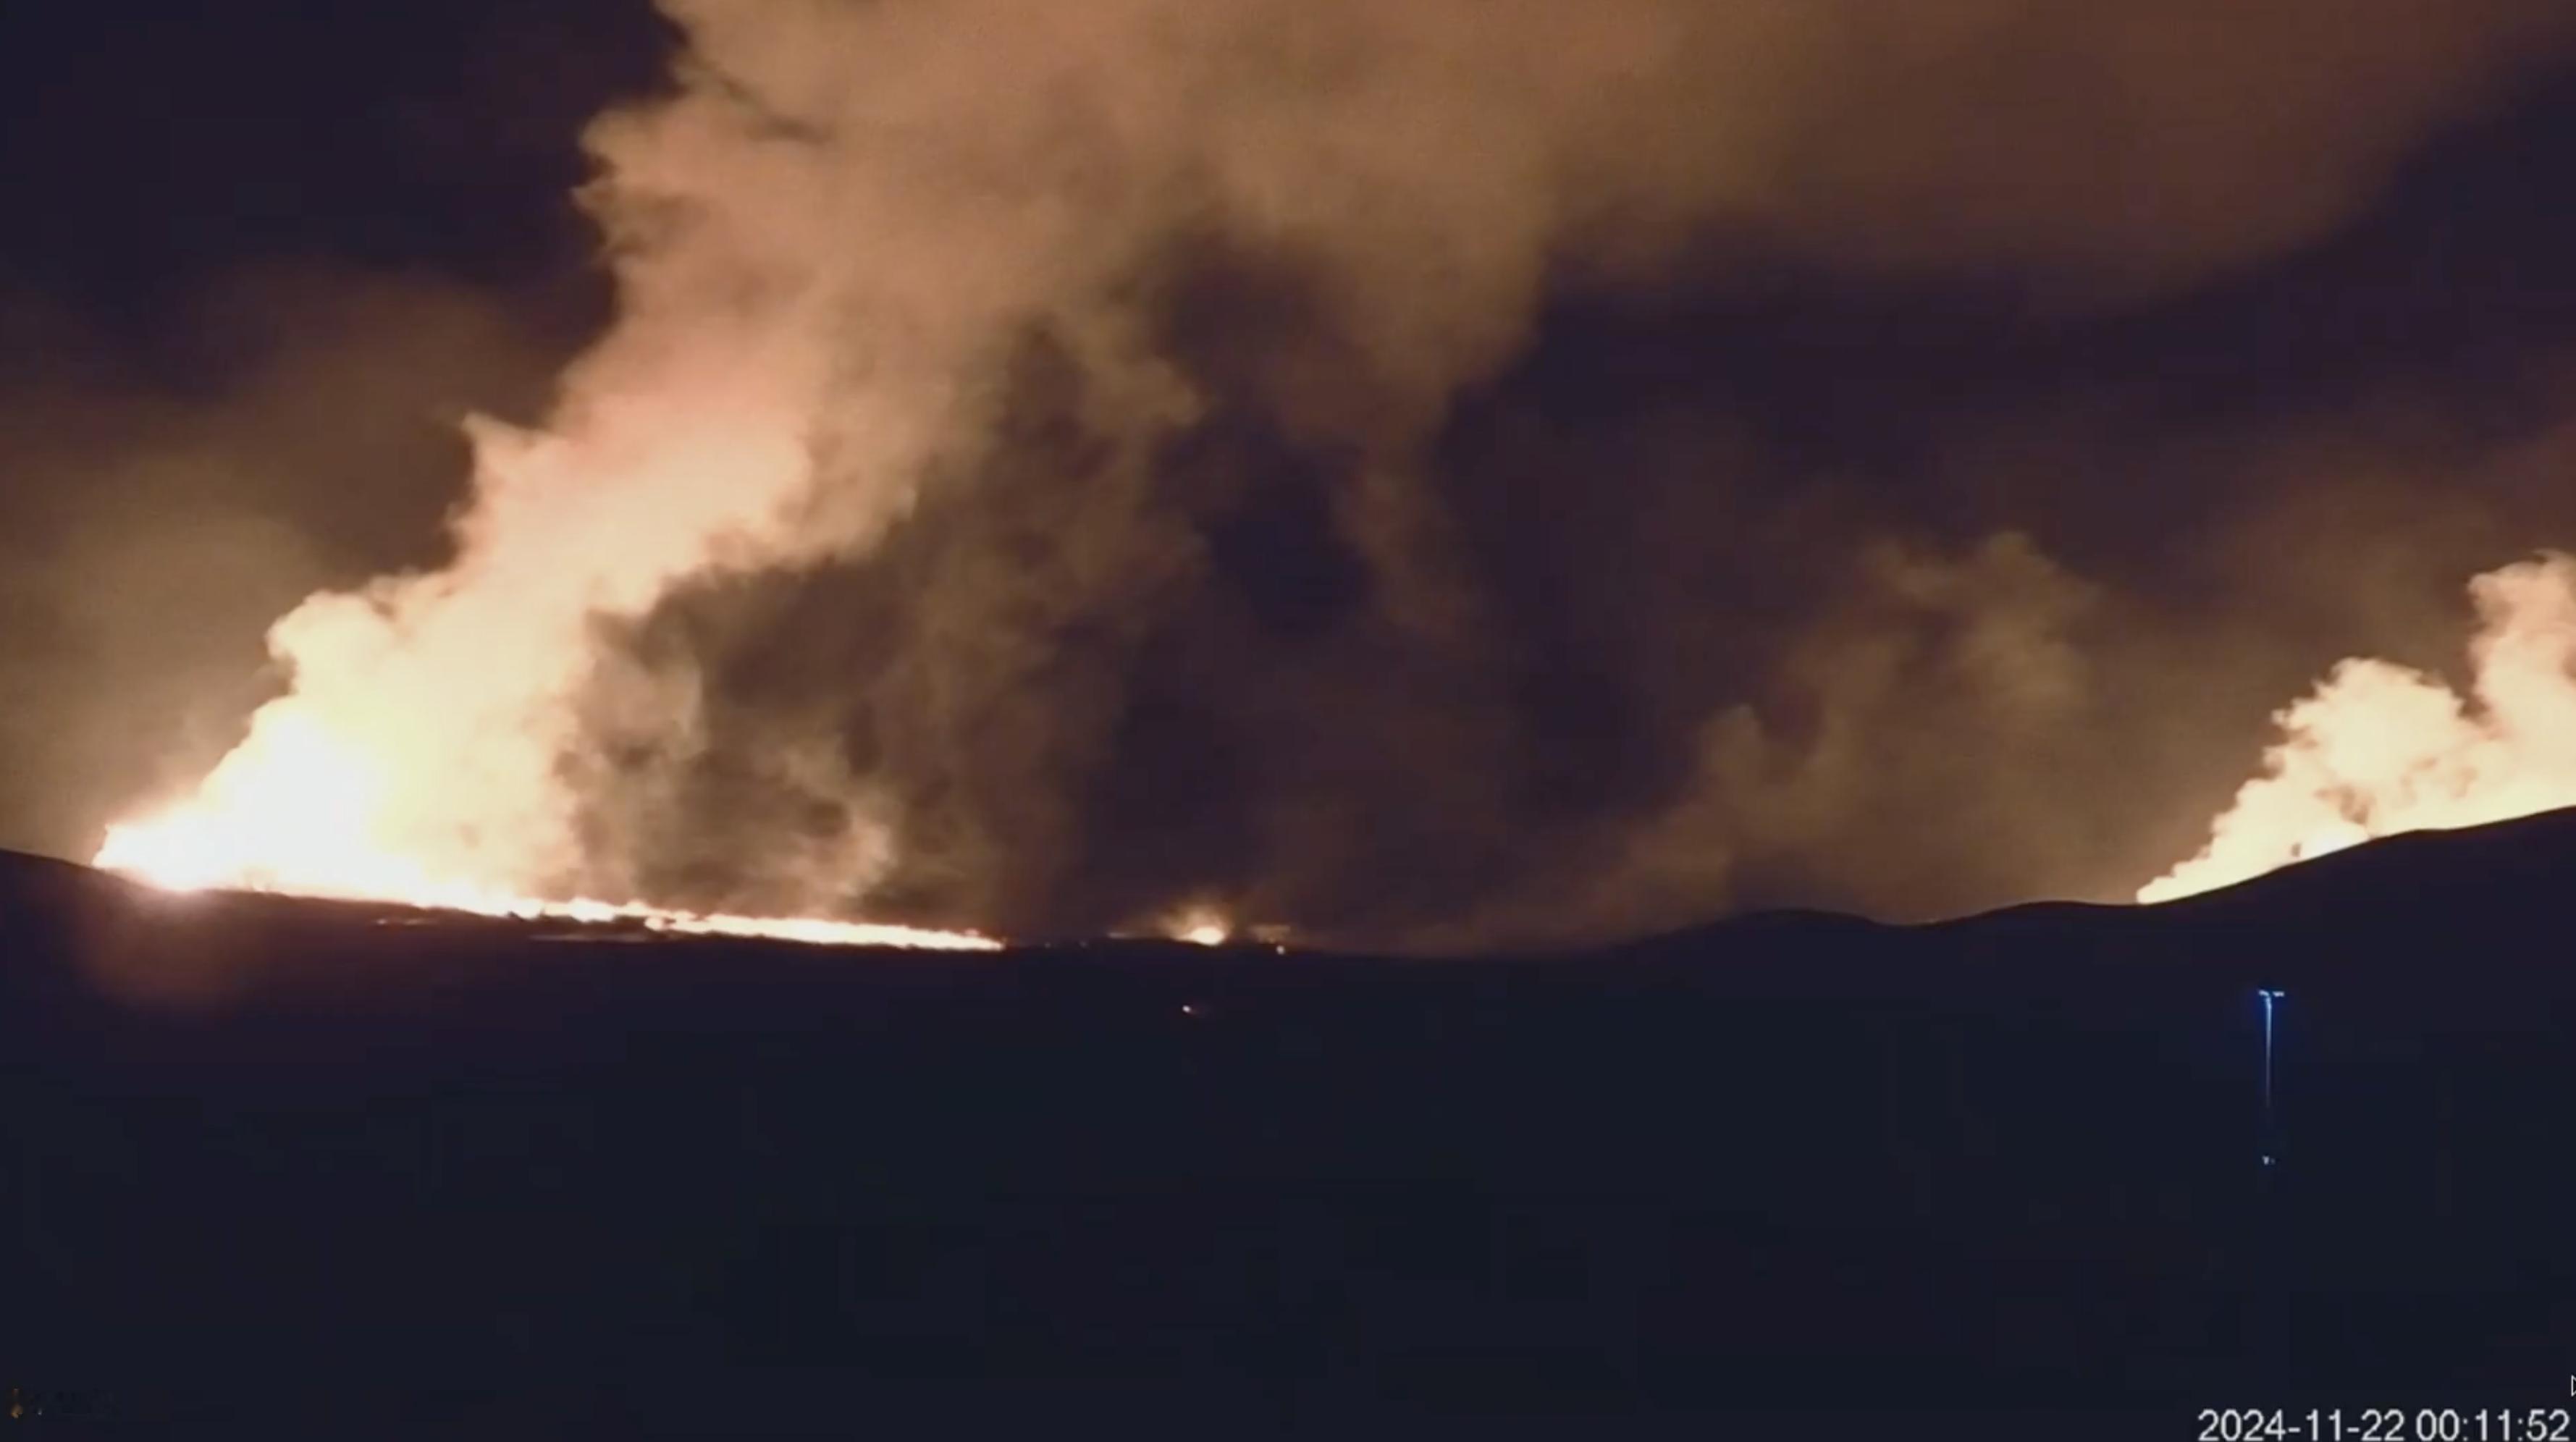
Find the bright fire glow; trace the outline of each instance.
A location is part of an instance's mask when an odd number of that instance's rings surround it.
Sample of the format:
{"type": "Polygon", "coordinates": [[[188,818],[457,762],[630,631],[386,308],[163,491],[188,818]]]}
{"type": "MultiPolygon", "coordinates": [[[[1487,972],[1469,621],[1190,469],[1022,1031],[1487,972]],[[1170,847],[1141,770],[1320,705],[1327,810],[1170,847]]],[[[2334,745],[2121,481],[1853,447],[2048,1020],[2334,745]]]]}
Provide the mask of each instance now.
{"type": "Polygon", "coordinates": [[[2576,804],[2576,559],[2554,553],[2480,577],[2470,587],[2482,622],[2469,648],[2475,680],[2467,699],[2436,679],[2380,659],[2346,660],[2309,695],[2278,714],[2282,738],[2266,752],[2264,773],[2243,787],[2199,854],[2139,891],[2139,901],[2158,902],[2214,890],[2376,837],[2491,823],[2576,804]]]}
{"type": "Polygon", "coordinates": [[[631,924],[662,933],[780,940],[820,945],[989,950],[999,943],[972,933],[820,919],[716,915],[584,899],[542,901],[438,873],[386,845],[380,804],[387,780],[359,749],[340,743],[291,707],[263,712],[255,737],[214,772],[191,801],[152,819],[112,826],[94,864],[168,890],[191,891],[219,888],[374,902],[531,920],[550,919],[585,925],[631,924]]]}
{"type": "Polygon", "coordinates": [[[661,933],[789,941],[817,945],[991,951],[1001,944],[980,934],[812,918],[770,918],[704,913],[583,899],[550,901],[514,896],[432,876],[396,857],[352,850],[312,873],[281,871],[268,861],[239,866],[225,848],[225,820],[214,813],[192,806],[150,821],[113,827],[95,861],[98,866],[171,891],[196,891],[219,888],[333,899],[370,901],[504,918],[557,920],[582,925],[636,924],[661,933]]]}
{"type": "Polygon", "coordinates": [[[1195,906],[1178,913],[1167,925],[1165,933],[1173,939],[1197,945],[1212,947],[1223,945],[1232,938],[1234,927],[1224,915],[1211,907],[1195,906]]]}

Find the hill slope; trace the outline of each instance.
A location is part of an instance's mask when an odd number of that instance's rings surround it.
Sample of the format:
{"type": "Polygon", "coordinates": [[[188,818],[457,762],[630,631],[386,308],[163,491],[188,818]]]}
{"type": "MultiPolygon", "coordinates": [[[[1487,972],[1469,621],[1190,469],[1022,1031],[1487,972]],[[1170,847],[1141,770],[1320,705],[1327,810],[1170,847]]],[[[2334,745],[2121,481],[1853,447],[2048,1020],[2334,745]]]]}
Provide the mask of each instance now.
{"type": "Polygon", "coordinates": [[[2149,1409],[2164,1436],[2212,1403],[2544,1405],[2576,1348],[2576,1180],[2562,1122],[2576,1087],[2576,993],[2554,881],[2576,863],[2576,817],[2372,845],[2220,894],[2157,909],[2038,907],[1914,929],[1822,917],[1756,918],[1590,956],[1432,962],[1116,944],[957,957],[717,943],[590,944],[553,929],[254,898],[166,897],[59,863],[0,857],[0,1038],[16,1235],[0,1262],[1,1350],[32,1379],[134,1414],[367,1422],[396,1415],[547,1435],[615,1419],[865,1421],[901,1407],[1043,1409],[1117,1392],[1271,1410],[1482,1412],[1852,1406],[2149,1409]],[[2260,989],[2278,990],[2268,1121],[2260,989]]]}

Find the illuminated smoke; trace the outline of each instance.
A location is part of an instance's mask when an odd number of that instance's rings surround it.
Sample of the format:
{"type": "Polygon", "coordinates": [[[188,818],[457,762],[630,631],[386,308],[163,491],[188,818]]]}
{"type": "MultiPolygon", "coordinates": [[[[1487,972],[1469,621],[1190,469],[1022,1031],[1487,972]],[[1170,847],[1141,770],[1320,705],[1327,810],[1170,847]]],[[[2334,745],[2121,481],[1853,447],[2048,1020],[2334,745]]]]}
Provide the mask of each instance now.
{"type": "MultiPolygon", "coordinates": [[[[1723,802],[1567,769],[1518,787],[1509,636],[1429,454],[1460,395],[1512,361],[1549,294],[1639,286],[1732,249],[1866,277],[2011,270],[2046,307],[2120,305],[2279,251],[2348,213],[2425,132],[2472,107],[2560,32],[2561,6],[2536,0],[2311,0],[2249,12],[2231,0],[2151,6],[1528,0],[669,1],[691,41],[675,98],[597,124],[602,177],[586,196],[618,266],[622,320],[565,378],[563,403],[541,432],[475,425],[476,479],[451,566],[308,600],[270,638],[294,685],[193,796],[118,833],[116,846],[201,879],[330,892],[634,897],[774,915],[848,915],[881,903],[957,925],[1117,924],[1211,893],[1230,911],[1386,933],[1526,907],[1542,875],[1593,894],[1583,926],[1627,926],[1639,885],[1721,905],[1737,855],[1830,838],[1850,759],[1911,751],[1875,734],[1786,748],[1714,687],[1637,704],[1672,731],[1716,734],[1723,802]],[[1260,624],[1325,638],[1261,652],[1268,694],[1158,695],[1146,681],[1168,619],[1225,566],[1231,520],[1258,550],[1307,538],[1326,564],[1284,586],[1260,624]],[[1172,751],[1164,792],[1213,796],[1225,845],[1168,834],[1128,848],[1125,816],[1172,803],[1109,766],[1151,703],[1220,714],[1234,742],[1297,759],[1304,773],[1228,794],[1216,751],[1172,751]],[[1824,757],[1828,770],[1781,777],[1779,755],[1824,757]]],[[[1907,665],[1998,687],[1947,714],[2063,712],[2060,586],[2043,557],[1985,549],[1951,569],[2042,600],[2037,622],[1987,613],[1983,582],[1932,585],[1877,567],[1898,613],[1964,626],[1952,642],[1863,637],[1860,680],[1791,677],[1837,718],[1904,709],[1868,688],[1907,665]]],[[[1661,692],[1639,647],[1597,694],[1661,692]]]]}
{"type": "Polygon", "coordinates": [[[2140,901],[2164,901],[2220,888],[2375,837],[2484,824],[2576,804],[2576,560],[2555,554],[2479,577],[2471,588],[2482,623],[2469,648],[2474,681],[2466,698],[2436,678],[2378,659],[2345,660],[2309,695],[2279,713],[2281,739],[2265,754],[2263,775],[2244,785],[2201,853],[2141,890],[2140,901]]]}

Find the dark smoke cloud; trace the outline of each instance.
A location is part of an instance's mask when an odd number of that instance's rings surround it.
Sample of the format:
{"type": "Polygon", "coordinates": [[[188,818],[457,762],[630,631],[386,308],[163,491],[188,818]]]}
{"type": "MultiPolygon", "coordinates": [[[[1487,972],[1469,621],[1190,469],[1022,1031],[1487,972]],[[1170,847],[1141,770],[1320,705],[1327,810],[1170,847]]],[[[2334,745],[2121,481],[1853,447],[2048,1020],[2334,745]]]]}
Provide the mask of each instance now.
{"type": "MultiPolygon", "coordinates": [[[[578,891],[749,911],[846,910],[1023,933],[1130,927],[1200,902],[1325,938],[1445,947],[1598,937],[1780,903],[1920,916],[2042,895],[2120,895],[2190,851],[2257,749],[2267,713],[2335,656],[2368,649],[2438,668],[2457,653],[2464,576],[2576,532],[2564,477],[2576,316],[2534,298],[2575,291],[2576,230],[2525,213],[2576,149],[2576,98],[2554,75],[2574,21],[2557,0],[2175,0],[2171,3],[1418,0],[670,1],[689,43],[669,102],[618,113],[591,135],[605,173],[585,194],[623,279],[623,341],[571,384],[650,418],[774,354],[791,374],[724,393],[811,426],[796,545],[754,533],[642,616],[605,616],[564,778],[579,803],[578,891]]],[[[26,344],[0,398],[0,663],[13,835],[67,837],[225,745],[260,688],[255,633],[306,589],[439,558],[437,515],[463,494],[455,409],[532,419],[586,312],[554,296],[587,234],[558,208],[574,118],[625,92],[669,36],[587,4],[558,12],[583,43],[423,8],[330,67],[260,42],[250,92],[328,68],[380,142],[324,176],[268,162],[292,112],[226,131],[202,166],[146,169],[140,142],[95,165],[11,138],[68,195],[100,175],[143,178],[28,232],[117,236],[122,270],[64,242],[31,272],[85,315],[26,344]],[[245,260],[297,248],[310,215],[347,221],[321,250],[454,281],[309,282],[302,302],[243,304],[182,386],[77,362],[91,317],[234,293],[245,260]]],[[[143,88],[230,93],[172,43],[143,88]]]]}
{"type": "Polygon", "coordinates": [[[1201,6],[1113,6],[1016,44],[969,4],[822,13],[813,31],[724,5],[690,6],[704,54],[873,199],[905,197],[833,45],[895,47],[949,162],[992,193],[930,207],[961,220],[1079,182],[1126,257],[1085,287],[1045,287],[983,378],[991,418],[865,558],[703,579],[613,634],[589,745],[567,763],[588,804],[593,886],[751,910],[810,895],[812,861],[850,830],[887,823],[895,843],[870,911],[1023,933],[1136,925],[1195,901],[1330,937],[1430,945],[1559,940],[1677,924],[1732,906],[1823,902],[1912,917],[2040,895],[2120,895],[2185,851],[2256,748],[2264,716],[2337,645],[2457,647],[2457,581],[2576,520],[2549,496],[2495,494],[2539,423],[2450,392],[2395,346],[2279,348],[2268,329],[2351,315],[2349,286],[2390,282],[2375,239],[2300,253],[2368,203],[2426,137],[2489,106],[2569,28],[2555,5],[2374,5],[1478,6],[1201,6]],[[638,671],[703,698],[684,737],[620,707],[638,671]],[[2273,346],[2256,402],[2217,348],[2273,346]],[[1188,397],[1176,411],[1134,402],[1141,372],[1188,397]],[[1044,106],[1000,78],[1025,61],[1044,106]]]}

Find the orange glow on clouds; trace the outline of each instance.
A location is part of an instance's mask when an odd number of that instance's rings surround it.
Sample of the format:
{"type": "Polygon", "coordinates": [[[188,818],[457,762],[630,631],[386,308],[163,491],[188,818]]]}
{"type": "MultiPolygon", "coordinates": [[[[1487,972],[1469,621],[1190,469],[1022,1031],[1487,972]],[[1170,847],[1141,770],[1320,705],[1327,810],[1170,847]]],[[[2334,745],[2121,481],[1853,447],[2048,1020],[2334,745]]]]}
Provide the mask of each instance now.
{"type": "Polygon", "coordinates": [[[999,944],[977,934],[820,919],[715,915],[584,899],[542,900],[443,874],[388,844],[384,802],[391,782],[374,756],[330,734],[301,709],[274,706],[260,716],[251,738],[210,775],[195,797],[164,814],[112,827],[94,861],[103,868],[176,892],[220,888],[389,903],[497,917],[558,920],[589,925],[628,923],[671,934],[783,940],[822,945],[983,950],[999,944]]]}
{"type": "Polygon", "coordinates": [[[2281,738],[2265,753],[2264,773],[2244,785],[2200,853],[2138,892],[2143,903],[2171,900],[2224,887],[2376,837],[2486,824],[2576,804],[2576,559],[2551,554],[2477,578],[2471,588],[2481,622],[2470,648],[2474,682],[2466,698],[2434,678],[2380,659],[2354,659],[2339,664],[2313,692],[2278,714],[2281,738]]]}

